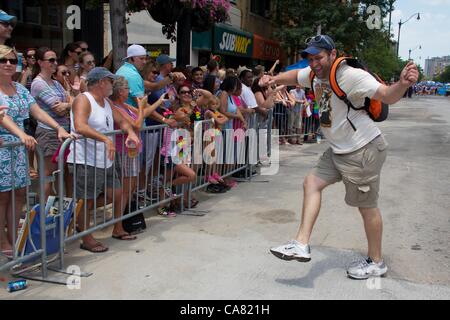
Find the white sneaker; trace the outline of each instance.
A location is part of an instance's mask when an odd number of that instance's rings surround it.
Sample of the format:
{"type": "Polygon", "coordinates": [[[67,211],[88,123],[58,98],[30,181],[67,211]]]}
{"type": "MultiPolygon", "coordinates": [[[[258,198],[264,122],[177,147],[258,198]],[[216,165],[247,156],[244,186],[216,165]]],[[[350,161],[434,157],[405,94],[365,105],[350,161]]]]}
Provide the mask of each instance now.
{"type": "Polygon", "coordinates": [[[367,279],[370,277],[380,277],[386,274],[387,270],[387,267],[383,261],[376,263],[371,260],[371,258],[367,258],[354,262],[348,267],[347,272],[348,277],[355,279],[367,279]]]}
{"type": "Polygon", "coordinates": [[[270,252],[277,257],[283,260],[287,260],[288,261],[292,260],[296,260],[300,262],[307,262],[311,260],[311,254],[309,245],[303,246],[297,240],[292,240],[286,244],[276,247],[270,249],[270,252]]]}

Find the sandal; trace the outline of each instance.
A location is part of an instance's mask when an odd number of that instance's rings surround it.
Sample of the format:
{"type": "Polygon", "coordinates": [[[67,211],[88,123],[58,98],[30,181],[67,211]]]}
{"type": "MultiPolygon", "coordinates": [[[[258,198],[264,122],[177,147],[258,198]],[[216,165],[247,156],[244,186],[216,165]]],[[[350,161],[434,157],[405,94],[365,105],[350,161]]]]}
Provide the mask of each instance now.
{"type": "Polygon", "coordinates": [[[157,211],[158,215],[169,217],[175,217],[176,215],[176,213],[170,210],[166,207],[161,207],[163,208],[158,208],[157,211]]]}
{"type": "Polygon", "coordinates": [[[119,240],[126,240],[124,241],[136,240],[137,238],[137,237],[132,235],[128,233],[126,233],[119,235],[114,235],[113,233],[112,238],[119,240]]]}
{"type": "Polygon", "coordinates": [[[95,246],[89,247],[83,243],[80,244],[80,249],[88,251],[94,253],[101,253],[105,252],[109,250],[109,248],[102,245],[102,244],[98,242],[94,245],[95,246]]]}

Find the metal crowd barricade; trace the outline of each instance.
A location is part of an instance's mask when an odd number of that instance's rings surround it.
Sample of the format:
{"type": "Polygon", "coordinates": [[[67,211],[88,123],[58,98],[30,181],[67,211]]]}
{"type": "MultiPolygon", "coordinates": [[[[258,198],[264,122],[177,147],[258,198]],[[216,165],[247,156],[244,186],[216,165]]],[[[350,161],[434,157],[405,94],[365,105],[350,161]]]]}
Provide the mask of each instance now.
{"type": "Polygon", "coordinates": [[[290,138],[297,138],[302,139],[302,142],[314,141],[319,128],[319,124],[313,113],[307,114],[304,109],[304,106],[299,107],[298,105],[292,108],[288,108],[281,103],[276,103],[272,110],[273,116],[272,129],[277,129],[278,133],[277,137],[281,139],[290,138]]]}
{"type": "MultiPolygon", "coordinates": [[[[16,209],[17,193],[22,196],[16,187],[15,176],[17,169],[16,165],[18,160],[25,155],[25,159],[19,161],[26,161],[26,172],[20,172],[29,176],[28,149],[24,152],[19,150],[25,147],[23,143],[15,142],[17,143],[7,143],[0,145],[1,157],[11,157],[10,168],[2,168],[2,174],[9,172],[12,190],[4,193],[11,193],[12,211],[12,216],[8,218],[12,221],[12,230],[7,230],[12,233],[12,251],[10,256],[6,256],[0,252],[0,272],[12,271],[14,276],[18,276],[25,272],[30,270],[30,266],[23,268],[28,264],[35,261],[40,257],[40,263],[31,266],[31,269],[40,268],[41,279],[46,279],[48,274],[47,265],[47,251],[46,232],[53,226],[46,226],[45,201],[45,192],[44,159],[42,149],[37,145],[35,149],[39,173],[38,185],[39,203],[32,209],[29,201],[31,194],[31,186],[27,183],[23,200],[26,203],[18,203],[21,207],[16,209]],[[32,231],[32,225],[37,214],[39,215],[39,219],[37,229],[38,235],[33,240],[32,231]],[[23,217],[22,224],[19,231],[19,225],[21,216],[23,217]],[[25,205],[25,213],[23,210],[25,205]]],[[[3,221],[7,221],[7,210],[4,210],[0,215],[5,215],[3,221]]],[[[1,233],[5,227],[3,224],[1,233]]],[[[5,175],[1,178],[5,179],[5,175]]]]}
{"type": "Polygon", "coordinates": [[[125,152],[125,140],[121,131],[117,130],[106,134],[121,151],[116,150],[116,155],[111,167],[107,167],[107,157],[106,150],[100,142],[81,137],[75,141],[68,140],[62,145],[58,161],[59,167],[59,196],[60,202],[58,208],[63,209],[65,163],[64,156],[65,151],[72,144],[73,157],[77,159],[77,153],[84,153],[84,160],[78,157],[78,164],[72,165],[73,158],[70,154],[68,161],[73,179],[73,198],[76,204],[73,221],[65,231],[61,215],[60,229],[61,243],[59,258],[59,271],[64,273],[64,244],[79,239],[111,225],[119,223],[126,219],[177,199],[181,199],[182,204],[184,195],[171,192],[171,183],[173,179],[172,169],[165,164],[161,164],[160,150],[161,150],[165,125],[159,125],[141,129],[142,150],[136,158],[129,157],[125,152]],[[115,171],[120,182],[120,189],[116,186],[112,176],[103,173],[109,170],[115,171]],[[96,197],[95,193],[99,187],[101,196],[96,197]],[[96,155],[94,159],[88,160],[89,155],[96,155]],[[101,181],[96,178],[102,176],[101,181]],[[81,184],[83,190],[79,189],[81,184]],[[127,213],[123,211],[127,208],[127,213]]]}
{"type": "MultiPolygon", "coordinates": [[[[28,275],[23,273],[33,269],[25,268],[20,270],[21,276],[30,279],[63,284],[67,284],[65,279],[49,277],[48,270],[70,275],[73,273],[64,269],[66,244],[153,208],[175,201],[180,201],[181,212],[191,211],[196,216],[208,211],[194,210],[190,208],[191,193],[208,186],[208,176],[217,171],[223,179],[239,172],[243,172],[244,181],[250,181],[254,168],[261,155],[259,146],[263,140],[267,147],[263,152],[265,156],[270,156],[272,111],[265,120],[255,114],[248,117],[248,130],[217,131],[212,120],[199,121],[196,125],[200,138],[194,136],[191,168],[197,173],[197,181],[188,185],[183,185],[175,191],[172,185],[175,164],[165,162],[160,155],[163,145],[164,135],[168,129],[167,125],[152,126],[141,129],[142,148],[137,158],[129,157],[126,152],[124,134],[119,130],[106,133],[116,147],[116,156],[110,167],[106,160],[107,152],[102,142],[80,137],[73,141],[69,138],[61,146],[58,158],[58,169],[55,173],[57,178],[58,190],[56,198],[52,196],[57,206],[57,211],[52,213],[58,223],[49,226],[46,221],[47,215],[45,193],[45,184],[48,179],[45,175],[43,154],[38,145],[36,150],[39,167],[39,205],[40,211],[39,218],[40,240],[41,246],[34,245],[31,236],[30,225],[33,219],[29,203],[30,187],[26,186],[26,213],[20,241],[16,235],[16,224],[13,228],[14,254],[10,261],[0,263],[0,272],[40,257],[41,276],[34,274],[28,275]],[[50,228],[58,228],[59,244],[57,255],[52,260],[48,260],[47,242],[46,235],[50,228]],[[214,143],[216,160],[212,162],[205,161],[204,152],[210,143],[214,143]],[[117,172],[121,188],[115,188],[113,177],[103,173],[108,169],[117,172]],[[33,251],[24,255],[19,254],[19,246],[22,250],[25,241],[35,247],[33,251]],[[260,129],[268,129],[266,135],[259,136],[260,129]],[[185,191],[188,197],[188,206],[184,209],[185,191]],[[56,267],[49,264],[55,261],[59,262],[56,267]],[[64,184],[68,175],[69,185],[64,184]],[[72,154],[66,159],[69,149],[72,154]],[[71,186],[72,192],[68,194],[71,186]]],[[[23,146],[19,143],[2,145],[0,148],[17,148],[23,146]]],[[[83,277],[91,274],[79,272],[78,276],[83,277]]],[[[16,212],[14,200],[12,212],[16,212]]],[[[11,196],[15,201],[15,190],[11,196]]],[[[14,167],[14,158],[10,166],[14,167]]]]}
{"type": "Polygon", "coordinates": [[[302,119],[302,128],[301,135],[303,138],[303,142],[306,143],[311,142],[309,143],[316,142],[316,136],[320,128],[320,124],[313,114],[312,114],[308,116],[307,116],[302,119]]]}
{"type": "Polygon", "coordinates": [[[244,140],[236,143],[235,139],[246,139],[244,131],[239,131],[236,138],[233,130],[222,130],[216,129],[213,119],[196,121],[194,127],[194,140],[192,146],[192,167],[197,175],[197,179],[194,183],[190,183],[188,187],[188,206],[182,214],[197,215],[203,215],[209,211],[201,210],[192,210],[190,206],[192,193],[206,187],[210,184],[209,177],[216,173],[223,179],[248,168],[245,156],[246,145],[244,140]]]}
{"type": "MultiPolygon", "coordinates": [[[[71,271],[65,270],[65,246],[70,242],[82,238],[102,229],[149,210],[179,200],[181,212],[193,211],[196,216],[208,211],[192,210],[190,206],[192,193],[209,185],[208,176],[217,171],[223,179],[241,171],[245,173],[241,176],[248,181],[252,178],[253,167],[259,159],[258,149],[251,144],[259,145],[259,130],[263,128],[269,129],[266,142],[270,143],[272,115],[262,121],[256,114],[248,118],[248,130],[226,131],[218,132],[214,127],[212,119],[195,123],[200,132],[200,140],[193,142],[192,167],[197,175],[197,180],[193,183],[175,189],[172,183],[174,179],[174,162],[166,163],[160,154],[163,147],[164,137],[169,131],[167,125],[152,126],[141,129],[142,149],[136,158],[126,153],[124,134],[119,129],[105,134],[113,141],[116,148],[116,155],[111,164],[107,162],[107,151],[103,143],[83,137],[73,141],[69,138],[61,146],[58,158],[58,170],[56,174],[58,180],[57,209],[55,216],[60,221],[52,227],[58,226],[59,246],[57,255],[54,260],[48,261],[46,233],[50,227],[46,224],[46,214],[40,214],[40,230],[42,246],[26,256],[19,256],[16,251],[12,260],[0,265],[0,272],[36,257],[41,257],[42,276],[27,276],[27,278],[55,283],[66,284],[66,279],[48,278],[48,270],[71,275],[71,271]],[[216,157],[216,162],[205,162],[204,150],[212,142],[203,137],[213,133],[216,157]],[[113,175],[104,174],[109,170],[116,172],[121,186],[115,185],[113,175]],[[184,208],[185,192],[188,197],[188,207],[184,208]],[[56,260],[58,263],[56,267],[48,264],[56,260]],[[65,176],[69,176],[69,184],[65,185],[65,176]],[[68,212],[68,201],[73,204],[68,212]],[[200,161],[196,156],[197,151],[200,155],[200,161]],[[70,185],[73,191],[68,194],[70,185]],[[66,160],[68,150],[70,154],[66,160]]],[[[40,208],[44,208],[46,204],[44,200],[46,176],[39,174],[39,196],[40,208]]],[[[41,150],[37,147],[39,173],[44,173],[44,159],[41,150]]],[[[28,201],[29,187],[27,187],[26,222],[30,222],[30,207],[28,201]]],[[[0,148],[12,148],[22,144],[8,144],[0,148]]],[[[83,277],[91,274],[79,272],[78,276],[83,277]]],[[[270,156],[270,144],[264,152],[270,156]]],[[[27,233],[25,237],[31,238],[27,233]]]]}

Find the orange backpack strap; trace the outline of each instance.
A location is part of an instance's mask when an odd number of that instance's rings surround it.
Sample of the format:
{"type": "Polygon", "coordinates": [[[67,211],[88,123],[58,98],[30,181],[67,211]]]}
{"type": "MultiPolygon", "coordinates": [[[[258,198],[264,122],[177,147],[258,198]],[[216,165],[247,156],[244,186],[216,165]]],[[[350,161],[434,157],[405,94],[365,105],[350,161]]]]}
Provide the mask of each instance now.
{"type": "Polygon", "coordinates": [[[350,109],[358,110],[358,108],[354,107],[352,103],[348,99],[346,94],[340,87],[337,81],[336,76],[337,70],[340,65],[343,61],[347,61],[353,58],[345,57],[338,57],[333,63],[330,71],[329,80],[330,86],[332,90],[337,97],[344,102],[345,102],[348,107],[347,118],[347,119],[354,131],[358,130],[357,129],[349,118],[348,116],[350,111],[350,109]]]}
{"type": "Polygon", "coordinates": [[[333,92],[342,100],[346,97],[346,93],[342,90],[337,82],[336,77],[336,73],[338,68],[342,62],[348,60],[346,59],[350,59],[347,57],[338,57],[333,63],[330,71],[329,80],[330,85],[333,92]]]}

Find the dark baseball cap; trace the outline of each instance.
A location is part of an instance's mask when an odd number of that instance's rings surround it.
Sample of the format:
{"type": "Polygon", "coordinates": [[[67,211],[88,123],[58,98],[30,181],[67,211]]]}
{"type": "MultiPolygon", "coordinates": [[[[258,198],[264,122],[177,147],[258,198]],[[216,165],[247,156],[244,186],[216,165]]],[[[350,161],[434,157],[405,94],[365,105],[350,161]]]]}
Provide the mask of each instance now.
{"type": "Polygon", "coordinates": [[[156,59],[157,64],[161,65],[161,66],[165,64],[171,63],[177,60],[176,59],[172,58],[165,54],[160,54],[156,59]]]}
{"type": "Polygon", "coordinates": [[[107,69],[103,67],[96,67],[89,71],[86,77],[86,81],[89,83],[90,82],[94,82],[99,81],[107,77],[111,79],[115,80],[120,77],[112,73],[107,69]]]}
{"type": "Polygon", "coordinates": [[[317,35],[306,40],[307,48],[301,52],[302,59],[303,58],[307,58],[308,54],[314,55],[319,54],[323,49],[330,51],[334,49],[335,49],[335,44],[332,38],[327,35],[317,35]]]}

